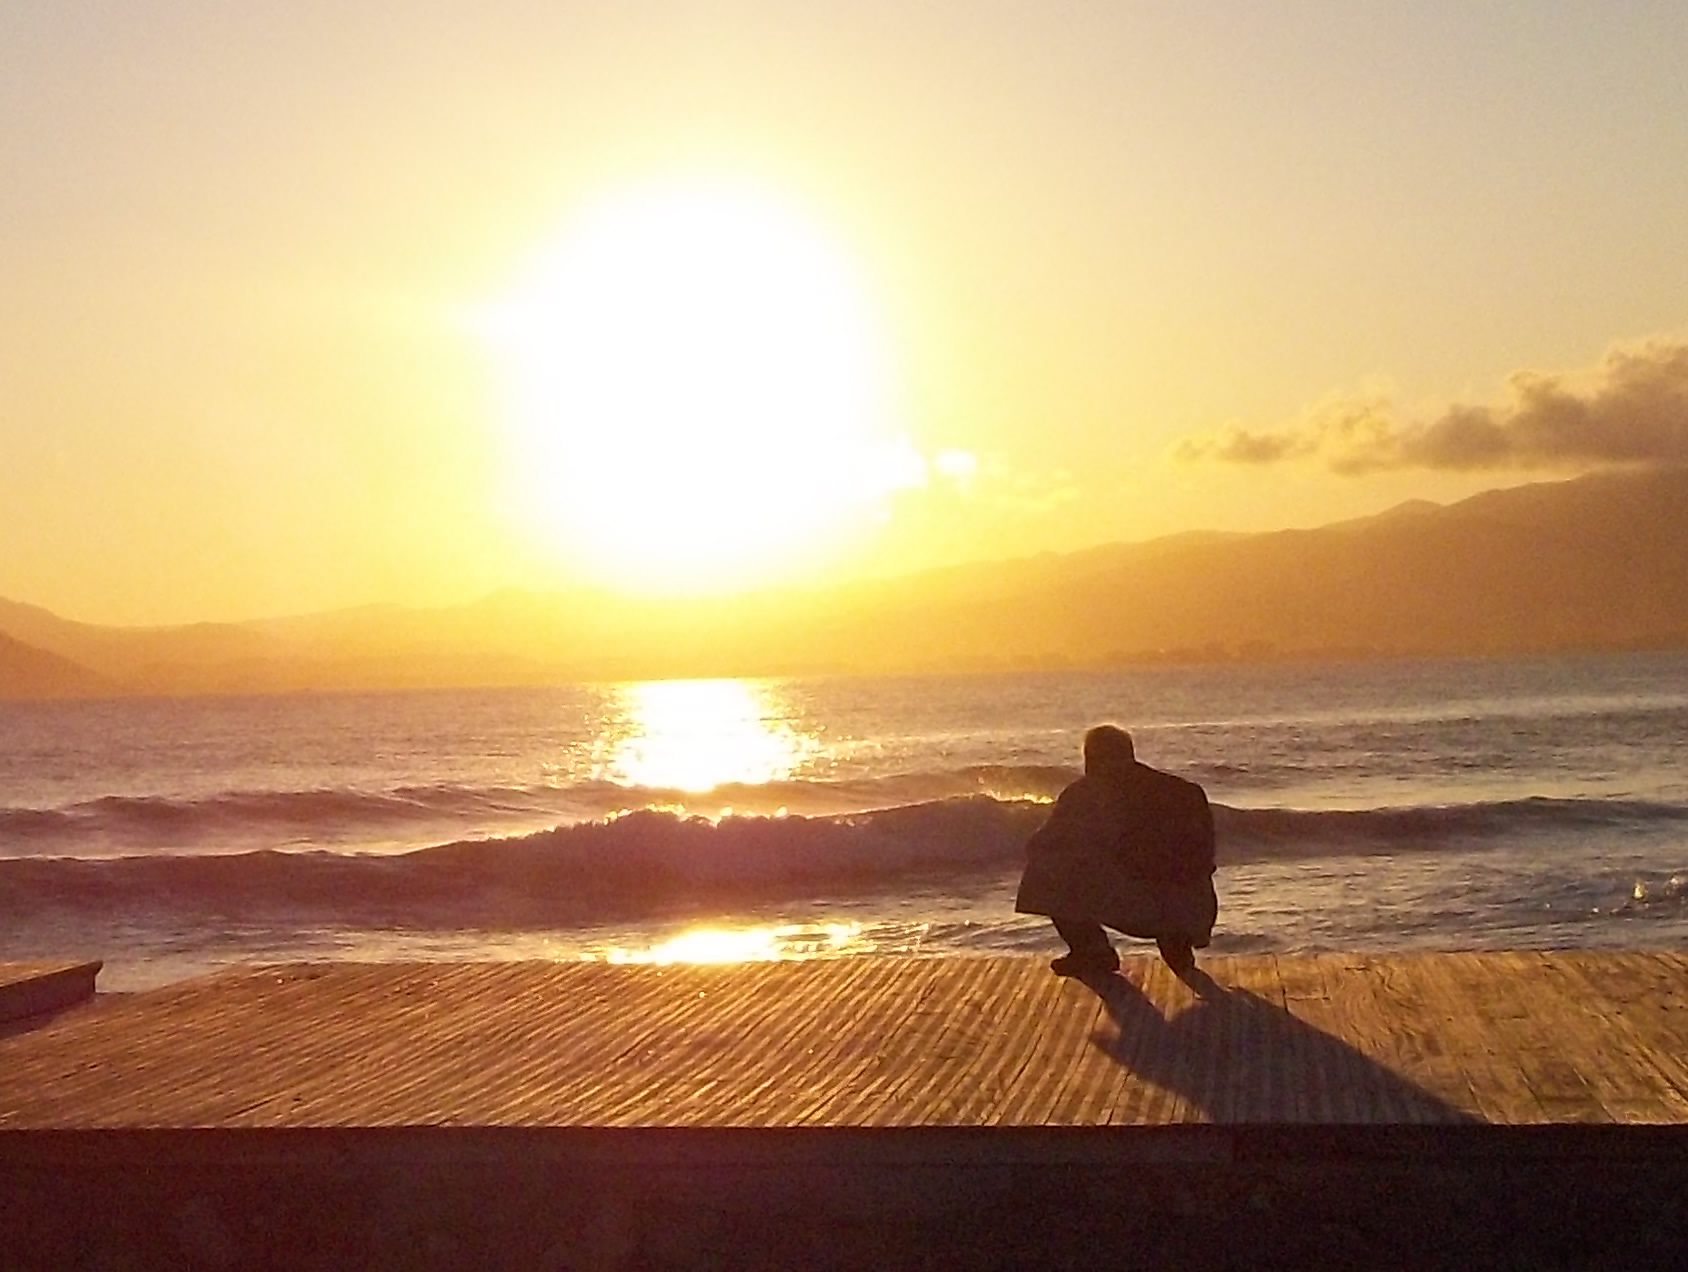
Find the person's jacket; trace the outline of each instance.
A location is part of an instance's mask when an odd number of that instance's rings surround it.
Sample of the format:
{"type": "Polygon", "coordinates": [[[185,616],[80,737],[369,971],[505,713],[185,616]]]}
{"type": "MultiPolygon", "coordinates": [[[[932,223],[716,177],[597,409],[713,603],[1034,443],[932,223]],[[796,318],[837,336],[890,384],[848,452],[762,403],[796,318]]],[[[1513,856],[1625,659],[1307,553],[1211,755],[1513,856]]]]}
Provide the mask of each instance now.
{"type": "Polygon", "coordinates": [[[1047,821],[1027,843],[1027,864],[1016,901],[1016,911],[1100,922],[1130,935],[1142,937],[1183,937],[1199,947],[1208,944],[1218,908],[1212,884],[1215,862],[1213,820],[1206,794],[1198,784],[1135,762],[1116,770],[1088,773],[1063,790],[1047,821]]]}

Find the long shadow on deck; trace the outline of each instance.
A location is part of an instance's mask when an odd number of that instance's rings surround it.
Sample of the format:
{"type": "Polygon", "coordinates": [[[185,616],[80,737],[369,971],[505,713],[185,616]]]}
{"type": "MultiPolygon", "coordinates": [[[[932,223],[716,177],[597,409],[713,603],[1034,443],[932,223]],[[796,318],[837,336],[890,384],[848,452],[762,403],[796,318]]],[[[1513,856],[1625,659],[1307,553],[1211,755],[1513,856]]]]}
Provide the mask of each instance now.
{"type": "Polygon", "coordinates": [[[1247,990],[1223,987],[1198,968],[1181,977],[1198,1000],[1169,1018],[1132,981],[1118,975],[1083,982],[1101,999],[1118,1032],[1093,1034],[1092,1043],[1134,1074],[1185,1099],[1217,1123],[1290,1123],[1398,1125],[1416,1123],[1477,1124],[1481,1121],[1346,1044],[1247,990]]]}

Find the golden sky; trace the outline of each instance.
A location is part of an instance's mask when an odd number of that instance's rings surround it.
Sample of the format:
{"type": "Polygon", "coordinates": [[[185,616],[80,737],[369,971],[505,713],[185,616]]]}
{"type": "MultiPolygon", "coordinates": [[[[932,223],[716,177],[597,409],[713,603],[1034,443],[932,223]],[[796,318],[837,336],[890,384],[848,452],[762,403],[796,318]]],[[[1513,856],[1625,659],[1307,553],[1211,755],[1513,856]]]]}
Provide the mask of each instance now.
{"type": "Polygon", "coordinates": [[[0,594],[90,621],[139,623],[251,617],[382,601],[449,604],[495,588],[593,580],[648,590],[837,579],[1203,529],[1296,527],[1609,463],[1688,459],[1688,76],[1688,8],[1672,3],[1170,5],[1129,3],[550,3],[11,0],[0,17],[0,594]]]}

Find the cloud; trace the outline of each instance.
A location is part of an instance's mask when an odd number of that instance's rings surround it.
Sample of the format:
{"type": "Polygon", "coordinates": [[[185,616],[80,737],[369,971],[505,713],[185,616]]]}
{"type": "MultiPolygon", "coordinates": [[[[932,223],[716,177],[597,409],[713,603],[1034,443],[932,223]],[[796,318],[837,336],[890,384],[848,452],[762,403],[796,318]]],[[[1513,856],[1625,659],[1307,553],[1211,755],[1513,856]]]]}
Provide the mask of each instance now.
{"type": "Polygon", "coordinates": [[[1299,459],[1320,459],[1333,471],[1351,475],[1405,467],[1465,471],[1504,469],[1580,469],[1605,466],[1688,463],[1688,342],[1654,341],[1610,352],[1595,373],[1578,375],[1519,372],[1508,378],[1508,399],[1499,406],[1454,405],[1428,421],[1398,424],[1388,399],[1374,398],[1327,404],[1290,429],[1272,432],[1231,429],[1212,437],[1187,440],[1177,448],[1178,459],[1264,465],[1299,459]]]}

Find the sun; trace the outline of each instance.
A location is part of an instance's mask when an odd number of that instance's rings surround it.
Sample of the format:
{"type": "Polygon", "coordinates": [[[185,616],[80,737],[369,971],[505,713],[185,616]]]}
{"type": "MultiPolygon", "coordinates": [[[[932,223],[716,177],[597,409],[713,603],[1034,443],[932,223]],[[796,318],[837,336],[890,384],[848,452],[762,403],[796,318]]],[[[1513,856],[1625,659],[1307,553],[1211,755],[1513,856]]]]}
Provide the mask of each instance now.
{"type": "Polygon", "coordinates": [[[477,325],[496,353],[506,397],[504,426],[512,512],[573,570],[628,591],[674,593],[713,591],[762,582],[800,568],[861,529],[889,490],[911,483],[919,462],[901,436],[894,363],[858,266],[802,209],[764,190],[732,183],[655,184],[602,198],[582,210],[505,295],[479,311],[477,325]]]}

